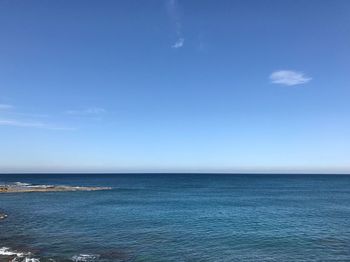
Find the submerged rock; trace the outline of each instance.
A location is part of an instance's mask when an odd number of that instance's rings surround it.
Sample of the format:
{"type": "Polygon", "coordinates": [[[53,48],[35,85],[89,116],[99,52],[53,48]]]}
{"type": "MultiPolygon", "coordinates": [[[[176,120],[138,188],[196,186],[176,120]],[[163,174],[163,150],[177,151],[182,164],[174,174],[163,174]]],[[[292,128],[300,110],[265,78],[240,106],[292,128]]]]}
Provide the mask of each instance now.
{"type": "Polygon", "coordinates": [[[7,215],[3,213],[0,213],[0,220],[2,220],[8,217],[7,216],[7,215]]]}

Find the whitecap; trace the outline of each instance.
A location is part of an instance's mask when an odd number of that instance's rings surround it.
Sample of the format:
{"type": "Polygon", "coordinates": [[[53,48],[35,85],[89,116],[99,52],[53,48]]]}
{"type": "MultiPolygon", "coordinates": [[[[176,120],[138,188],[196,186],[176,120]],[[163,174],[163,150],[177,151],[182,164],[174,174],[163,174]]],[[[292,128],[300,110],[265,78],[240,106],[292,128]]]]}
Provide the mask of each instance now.
{"type": "Polygon", "coordinates": [[[80,255],[76,255],[72,257],[72,261],[77,262],[88,262],[95,261],[99,259],[99,255],[89,254],[78,254],[80,255]]]}
{"type": "Polygon", "coordinates": [[[17,182],[13,183],[17,186],[25,187],[30,186],[32,185],[29,183],[17,182]]]}
{"type": "Polygon", "coordinates": [[[31,255],[31,253],[29,252],[26,253],[22,252],[13,251],[9,248],[7,247],[4,247],[0,248],[0,255],[5,256],[13,256],[22,257],[31,255]]]}
{"type": "Polygon", "coordinates": [[[40,260],[36,258],[31,258],[31,255],[33,255],[29,252],[21,252],[13,250],[7,247],[4,247],[0,248],[0,256],[16,256],[10,261],[13,262],[40,262],[40,260]]]}
{"type": "MultiPolygon", "coordinates": [[[[40,260],[35,258],[30,258],[26,257],[20,262],[40,262],[40,260]]],[[[16,261],[18,261],[17,259],[16,261]]]]}

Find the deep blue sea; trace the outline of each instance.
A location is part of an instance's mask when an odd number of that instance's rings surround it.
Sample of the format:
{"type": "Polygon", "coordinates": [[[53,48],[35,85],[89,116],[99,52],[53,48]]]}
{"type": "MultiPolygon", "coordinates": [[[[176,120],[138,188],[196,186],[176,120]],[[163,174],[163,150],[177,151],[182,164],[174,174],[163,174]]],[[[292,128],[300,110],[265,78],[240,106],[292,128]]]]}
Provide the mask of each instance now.
{"type": "Polygon", "coordinates": [[[207,261],[350,261],[350,176],[328,175],[261,175],[195,174],[30,174],[12,175],[0,175],[0,182],[23,182],[35,184],[47,184],[85,186],[113,186],[111,191],[0,194],[0,211],[8,213],[8,218],[0,222],[0,262],[10,260],[1,254],[24,253],[12,261],[165,261],[187,262],[207,261]]]}

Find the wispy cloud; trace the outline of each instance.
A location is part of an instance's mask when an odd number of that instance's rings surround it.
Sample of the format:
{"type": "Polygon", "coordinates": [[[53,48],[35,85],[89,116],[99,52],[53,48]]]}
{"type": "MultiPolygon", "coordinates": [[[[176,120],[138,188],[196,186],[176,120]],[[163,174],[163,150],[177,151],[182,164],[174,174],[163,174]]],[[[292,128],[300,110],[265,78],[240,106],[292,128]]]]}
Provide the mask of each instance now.
{"type": "Polygon", "coordinates": [[[103,108],[97,107],[90,107],[92,108],[88,108],[76,110],[67,110],[66,113],[70,115],[90,116],[94,116],[103,114],[107,112],[107,110],[103,108]]]}
{"type": "Polygon", "coordinates": [[[183,47],[184,43],[184,38],[179,38],[172,46],[172,48],[179,48],[183,47]]]}
{"type": "Polygon", "coordinates": [[[290,70],[281,70],[273,72],[270,76],[271,83],[291,86],[303,84],[304,84],[312,80],[312,78],[310,77],[305,76],[304,73],[290,70]]]}
{"type": "Polygon", "coordinates": [[[174,24],[177,39],[176,42],[170,47],[175,48],[180,48],[184,46],[184,42],[185,40],[183,36],[182,29],[182,25],[181,18],[179,12],[178,1],[176,0],[168,0],[167,2],[167,6],[168,12],[173,24],[174,24]]]}
{"type": "Polygon", "coordinates": [[[65,127],[50,125],[45,123],[39,122],[25,121],[10,119],[0,119],[0,126],[10,126],[17,127],[36,128],[46,129],[55,130],[75,130],[75,128],[65,127]]]}
{"type": "Polygon", "coordinates": [[[10,111],[12,112],[7,112],[7,115],[14,116],[24,117],[33,118],[49,118],[49,115],[48,114],[44,114],[28,113],[16,112],[10,111]]]}
{"type": "Polygon", "coordinates": [[[42,121],[44,117],[45,120],[49,120],[47,114],[35,114],[28,112],[18,112],[17,107],[9,104],[0,104],[0,126],[6,126],[24,128],[36,128],[54,130],[75,130],[75,128],[68,127],[54,124],[48,121],[42,121]]]}
{"type": "Polygon", "coordinates": [[[14,108],[14,106],[13,105],[5,104],[0,104],[0,110],[9,110],[14,108]]]}

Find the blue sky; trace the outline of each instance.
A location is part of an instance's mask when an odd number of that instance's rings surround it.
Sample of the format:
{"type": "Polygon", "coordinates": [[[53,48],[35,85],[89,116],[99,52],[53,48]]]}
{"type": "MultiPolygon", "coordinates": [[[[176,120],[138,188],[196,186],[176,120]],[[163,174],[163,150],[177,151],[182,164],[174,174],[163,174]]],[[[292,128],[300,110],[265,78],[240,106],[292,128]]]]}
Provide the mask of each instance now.
{"type": "Polygon", "coordinates": [[[155,1],[38,1],[2,0],[0,7],[0,172],[42,171],[69,172],[99,171],[104,172],[291,172],[350,172],[350,1],[295,0],[189,1],[173,0],[155,1]]]}

